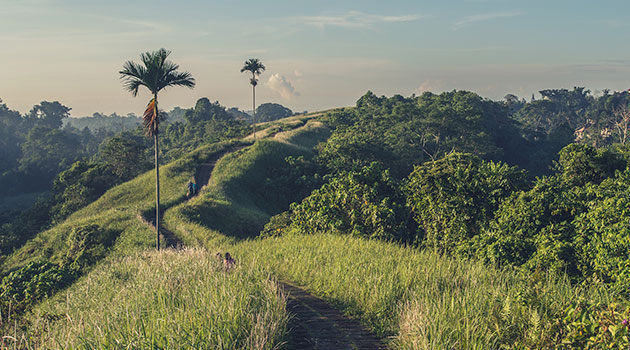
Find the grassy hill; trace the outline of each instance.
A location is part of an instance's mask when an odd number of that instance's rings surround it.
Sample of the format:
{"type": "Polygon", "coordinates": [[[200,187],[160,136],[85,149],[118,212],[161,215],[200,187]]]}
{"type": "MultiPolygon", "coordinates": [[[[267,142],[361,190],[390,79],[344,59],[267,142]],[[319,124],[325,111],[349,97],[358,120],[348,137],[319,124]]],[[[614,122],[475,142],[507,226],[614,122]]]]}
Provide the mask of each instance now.
{"type": "Polygon", "coordinates": [[[84,274],[68,288],[37,305],[25,316],[22,328],[13,328],[8,334],[16,339],[15,347],[72,348],[243,348],[270,349],[279,347],[285,338],[287,320],[285,296],[279,291],[276,279],[290,280],[363,322],[377,334],[390,340],[393,347],[402,349],[491,348],[554,348],[563,333],[561,327],[568,305],[579,300],[609,304],[613,298],[605,292],[589,286],[571,284],[565,277],[543,274],[528,276],[514,270],[489,267],[480,262],[446,256],[394,243],[357,237],[326,234],[310,235],[287,232],[282,237],[256,238],[270,217],[288,209],[289,195],[296,187],[287,184],[292,178],[287,157],[314,157],[313,146],[330,136],[330,130],[318,121],[302,116],[269,124],[257,137],[266,136],[247,148],[248,142],[238,141],[205,146],[163,167],[164,224],[193,250],[153,252],[154,233],[137,219],[138,214],[151,211],[153,203],[153,173],[149,172],[111,190],[94,203],[74,214],[62,224],[40,234],[8,258],[1,268],[4,273],[21,268],[36,260],[46,260],[62,264],[73,257],[81,227],[96,227],[86,257],[90,259],[84,274]],[[208,185],[199,196],[189,201],[183,201],[185,184],[199,166],[218,154],[238,148],[217,162],[208,185]],[[213,254],[230,250],[240,266],[230,274],[222,270],[213,254]]]}
{"type": "MultiPolygon", "coordinates": [[[[138,220],[137,216],[143,212],[154,210],[155,186],[155,173],[153,169],[130,181],[115,187],[108,191],[100,198],[86,207],[76,212],[61,224],[39,234],[5,259],[1,272],[5,273],[24,266],[33,261],[44,260],[58,263],[62,262],[73,244],[70,233],[80,227],[94,226],[93,239],[102,243],[105,249],[94,258],[101,258],[110,254],[122,256],[154,246],[154,239],[152,231],[138,220]]],[[[185,185],[194,174],[197,167],[212,157],[229,149],[242,145],[241,141],[233,141],[204,146],[178,160],[161,167],[161,204],[165,209],[183,201],[185,197],[185,185]]]]}
{"type": "MultiPolygon", "coordinates": [[[[62,223],[41,233],[6,258],[1,268],[9,287],[26,287],[29,304],[71,283],[70,287],[35,306],[13,327],[7,327],[15,320],[10,313],[18,307],[10,302],[4,306],[3,332],[14,341],[9,347],[33,347],[54,348],[61,344],[65,347],[117,348],[123,346],[182,348],[198,347],[221,348],[275,348],[284,338],[286,320],[285,301],[272,277],[258,265],[242,265],[238,273],[226,275],[217,264],[217,260],[207,249],[185,252],[152,252],[155,240],[154,231],[139,220],[139,215],[154,212],[154,172],[150,171],[130,181],[115,187],[91,204],[75,213],[62,223]],[[216,317],[191,317],[191,312],[205,308],[211,308],[216,317]],[[55,281],[55,274],[70,268],[71,280],[55,281]],[[163,314],[175,315],[176,332],[172,331],[173,323],[163,323],[163,314]],[[43,261],[49,262],[48,271],[42,271],[38,264],[43,261]],[[35,267],[41,274],[27,279],[35,267]],[[184,295],[182,290],[199,292],[184,295]],[[233,317],[239,311],[244,318],[233,317]],[[206,280],[198,276],[213,276],[206,280]],[[222,299],[214,298],[221,293],[222,299]]],[[[249,198],[242,195],[243,191],[256,189],[256,181],[251,182],[247,189],[227,176],[235,172],[246,177],[284,161],[284,155],[303,155],[309,152],[288,143],[261,141],[254,146],[252,154],[265,154],[266,158],[251,157],[250,162],[233,161],[243,155],[248,159],[249,150],[245,149],[227,157],[217,165],[220,181],[212,180],[207,192],[212,194],[212,206],[197,198],[184,207],[185,185],[199,167],[221,154],[244,147],[249,143],[236,140],[201,147],[178,160],[161,167],[162,210],[168,213],[182,209],[205,210],[224,220],[222,212],[243,212],[242,217],[232,217],[233,222],[243,222],[244,235],[255,235],[270,216],[285,208],[280,203],[266,207],[263,194],[249,198]]],[[[299,121],[275,130],[269,135],[306,124],[299,121]]],[[[222,229],[230,226],[230,222],[217,221],[222,229]]],[[[236,237],[238,227],[231,232],[236,237]]]]}

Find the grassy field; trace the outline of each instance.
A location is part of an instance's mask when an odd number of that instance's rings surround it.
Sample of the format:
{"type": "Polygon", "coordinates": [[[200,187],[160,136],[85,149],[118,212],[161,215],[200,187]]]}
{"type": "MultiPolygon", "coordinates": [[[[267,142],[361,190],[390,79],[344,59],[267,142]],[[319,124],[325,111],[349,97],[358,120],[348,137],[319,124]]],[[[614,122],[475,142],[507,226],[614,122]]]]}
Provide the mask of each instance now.
{"type": "MultiPolygon", "coordinates": [[[[152,252],[155,240],[154,232],[138,220],[138,215],[154,211],[154,171],[149,171],[135,179],[111,189],[95,202],[75,213],[62,223],[38,235],[5,259],[1,270],[5,274],[37,261],[47,261],[65,266],[69,251],[76,249],[75,233],[86,227],[98,236],[91,240],[100,244],[90,248],[91,267],[71,286],[31,308],[25,315],[17,319],[4,314],[0,315],[4,336],[3,348],[169,348],[266,349],[277,348],[284,338],[287,318],[284,298],[273,278],[257,264],[243,263],[234,271],[226,274],[218,267],[214,252],[229,239],[221,233],[216,243],[204,238],[203,245],[213,251],[204,250],[152,252]]],[[[260,141],[251,150],[245,149],[227,157],[217,165],[220,181],[211,184],[207,192],[220,210],[214,211],[214,204],[206,207],[202,196],[184,204],[185,185],[200,165],[208,162],[219,154],[246,146],[245,142],[233,141],[204,146],[175,161],[161,167],[162,211],[175,213],[177,208],[192,209],[195,217],[216,218],[223,232],[230,226],[233,237],[239,234],[255,235],[270,216],[281,210],[281,204],[267,205],[265,195],[258,189],[259,196],[242,196],[242,192],[255,192],[259,184],[254,181],[244,188],[241,179],[260,175],[273,176],[269,171],[288,155],[301,155],[309,152],[285,142],[260,141]],[[232,217],[232,223],[222,214],[237,212],[242,217],[232,217]],[[246,223],[246,228],[236,226],[240,221],[246,223]],[[204,208],[215,216],[205,215],[204,208]]]]}
{"type": "Polygon", "coordinates": [[[28,334],[22,336],[17,332],[12,336],[20,341],[14,347],[55,349],[59,348],[80,349],[274,349],[283,341],[286,325],[285,297],[274,280],[257,265],[244,263],[231,271],[225,271],[214,255],[204,250],[188,250],[182,251],[166,250],[139,253],[123,258],[108,259],[70,288],[39,305],[27,318],[30,325],[28,334]]]}
{"type": "MultiPolygon", "coordinates": [[[[76,212],[61,224],[41,233],[6,258],[2,266],[2,273],[6,273],[34,261],[44,260],[59,263],[64,257],[71,243],[68,238],[70,232],[75,228],[92,224],[98,226],[102,234],[112,238],[102,255],[112,254],[123,256],[154,246],[155,242],[153,231],[138,221],[137,214],[155,209],[155,171],[149,171],[130,181],[115,187],[108,191],[100,198],[86,207],[76,212]]],[[[185,200],[186,183],[194,174],[197,167],[211,157],[228,149],[239,146],[241,142],[225,142],[202,147],[182,158],[161,167],[161,205],[166,209],[185,200]]]]}
{"type": "Polygon", "coordinates": [[[488,267],[478,262],[445,257],[392,243],[349,236],[329,235],[304,235],[288,234],[279,238],[258,239],[241,242],[232,249],[242,260],[262,262],[277,275],[290,280],[332,303],[352,316],[361,320],[378,335],[390,338],[397,349],[485,349],[508,348],[517,343],[522,348],[552,348],[556,329],[553,321],[569,303],[580,298],[597,301],[610,301],[606,293],[591,289],[572,286],[568,280],[551,276],[525,277],[510,271],[503,271],[488,267]]]}
{"type": "Polygon", "coordinates": [[[216,165],[209,183],[199,197],[183,202],[185,184],[198,166],[217,154],[244,145],[238,142],[203,147],[181,159],[163,167],[164,224],[188,246],[203,248],[184,251],[140,252],[154,244],[153,232],[136,220],[137,214],[151,210],[153,203],[153,174],[149,172],[108,192],[96,202],[72,215],[66,222],[39,235],[6,260],[3,272],[39,259],[59,261],[68,247],[67,237],[75,226],[96,224],[115,239],[104,250],[99,265],[69,288],[35,307],[28,315],[27,332],[17,329],[11,335],[25,347],[59,348],[166,348],[267,349],[279,347],[285,336],[287,320],[284,298],[274,278],[290,280],[361,321],[397,349],[522,349],[554,348],[559,330],[557,318],[571,301],[583,299],[608,303],[611,298],[603,291],[573,285],[562,277],[543,275],[525,276],[517,272],[489,267],[478,262],[446,257],[393,243],[339,235],[300,235],[289,232],[274,238],[254,238],[271,216],[287,209],[289,204],[281,189],[268,186],[288,164],[283,160],[288,156],[313,156],[312,148],[331,134],[328,129],[317,121],[297,119],[285,127],[300,127],[289,131],[270,130],[271,137],[223,157],[216,165]],[[213,253],[228,250],[233,254],[241,266],[228,274],[219,268],[213,253]]]}

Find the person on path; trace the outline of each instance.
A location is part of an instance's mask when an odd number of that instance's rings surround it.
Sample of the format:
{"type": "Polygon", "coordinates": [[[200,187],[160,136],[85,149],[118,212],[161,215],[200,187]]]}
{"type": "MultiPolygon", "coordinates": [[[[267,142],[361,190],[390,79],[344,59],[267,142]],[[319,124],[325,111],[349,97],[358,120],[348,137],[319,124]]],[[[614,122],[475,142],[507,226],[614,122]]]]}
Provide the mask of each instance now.
{"type": "Polygon", "coordinates": [[[188,185],[187,183],[187,188],[188,190],[186,194],[187,199],[189,199],[193,196],[194,184],[192,180],[189,180],[188,185]]]}
{"type": "Polygon", "coordinates": [[[194,181],[192,184],[193,193],[193,197],[194,196],[198,194],[198,186],[194,181]]]}
{"type": "Polygon", "coordinates": [[[231,256],[229,252],[226,252],[225,255],[224,262],[223,260],[225,270],[228,271],[235,267],[235,261],[231,256]]]}

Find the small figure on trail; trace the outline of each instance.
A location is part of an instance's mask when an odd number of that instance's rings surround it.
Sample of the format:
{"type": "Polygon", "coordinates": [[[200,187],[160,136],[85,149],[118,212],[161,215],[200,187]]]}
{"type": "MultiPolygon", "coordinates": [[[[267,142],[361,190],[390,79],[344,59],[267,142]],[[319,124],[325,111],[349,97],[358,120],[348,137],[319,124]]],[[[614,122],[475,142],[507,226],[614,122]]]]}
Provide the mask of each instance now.
{"type": "Polygon", "coordinates": [[[187,199],[190,199],[193,195],[194,188],[194,184],[192,180],[189,180],[188,184],[187,185],[187,191],[186,195],[187,199]]]}
{"type": "Polygon", "coordinates": [[[197,195],[198,193],[198,186],[194,181],[192,184],[193,196],[197,195]]]}
{"type": "Polygon", "coordinates": [[[228,271],[233,268],[234,268],[235,265],[235,261],[231,256],[229,252],[227,252],[226,251],[224,261],[223,260],[224,265],[224,268],[228,271]]]}

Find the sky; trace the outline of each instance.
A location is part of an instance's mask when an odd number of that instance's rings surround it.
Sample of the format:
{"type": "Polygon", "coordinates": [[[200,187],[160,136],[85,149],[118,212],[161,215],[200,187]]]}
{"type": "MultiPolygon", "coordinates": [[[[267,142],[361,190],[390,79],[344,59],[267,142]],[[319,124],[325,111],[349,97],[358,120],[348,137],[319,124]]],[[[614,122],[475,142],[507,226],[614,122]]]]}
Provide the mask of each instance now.
{"type": "Polygon", "coordinates": [[[0,0],[0,98],[11,108],[24,113],[43,100],[58,101],[72,109],[72,116],[86,116],[95,113],[141,114],[150,97],[145,91],[134,97],[122,88],[119,72],[127,60],[139,61],[140,53],[165,48],[173,53],[168,57],[195,77],[197,85],[193,90],[177,87],[165,90],[159,97],[161,108],[169,110],[175,106],[190,107],[202,96],[225,106],[251,110],[251,88],[248,75],[239,72],[245,60],[258,57],[266,67],[256,91],[257,103],[275,102],[297,111],[315,111],[351,105],[369,89],[378,95],[434,93],[456,89],[473,91],[487,98],[498,100],[508,93],[527,98],[543,89],[583,86],[596,93],[604,89],[623,90],[630,88],[630,1],[539,0],[521,1],[495,0],[391,1],[295,0],[278,1],[198,0],[193,1],[135,0],[0,0]]]}

